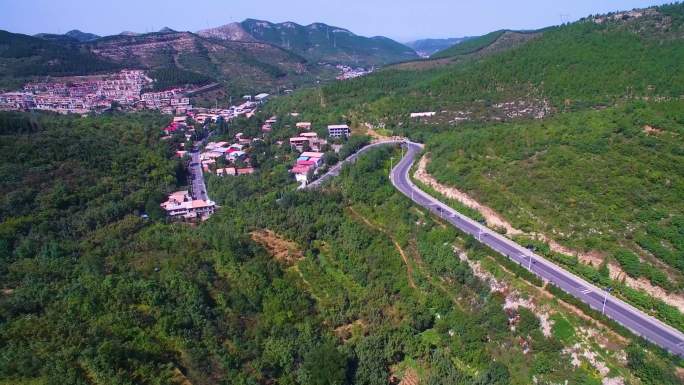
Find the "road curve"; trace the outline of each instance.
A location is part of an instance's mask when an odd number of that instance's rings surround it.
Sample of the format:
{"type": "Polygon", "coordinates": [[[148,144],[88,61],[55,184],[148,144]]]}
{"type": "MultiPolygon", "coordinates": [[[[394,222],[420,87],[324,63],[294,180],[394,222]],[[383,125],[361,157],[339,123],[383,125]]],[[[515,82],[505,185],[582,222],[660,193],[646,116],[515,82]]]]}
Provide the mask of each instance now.
{"type": "Polygon", "coordinates": [[[615,297],[608,294],[603,290],[569,272],[498,233],[458,212],[424,192],[412,183],[409,174],[416,155],[422,151],[422,144],[406,141],[407,149],[406,154],[392,170],[390,176],[392,184],[415,203],[431,211],[464,232],[473,236],[484,244],[522,266],[541,278],[549,281],[566,292],[599,311],[603,309],[605,299],[605,315],[640,336],[676,355],[684,358],[684,334],[615,297]]]}
{"type": "Polygon", "coordinates": [[[304,189],[313,189],[318,187],[331,178],[338,176],[343,166],[347,164],[354,163],[360,155],[376,147],[391,144],[401,144],[405,142],[403,139],[394,139],[390,140],[385,140],[372,143],[363,147],[353,154],[338,163],[320,177],[303,188],[304,189]]]}
{"type": "Polygon", "coordinates": [[[567,293],[577,298],[599,312],[603,311],[606,316],[622,325],[634,333],[678,356],[684,357],[684,334],[659,320],[648,315],[590,283],[483,225],[467,217],[426,193],[412,183],[409,173],[416,155],[422,151],[424,145],[406,140],[391,140],[367,145],[354,154],[339,163],[318,179],[304,188],[309,189],[316,188],[329,179],[339,175],[341,168],[346,164],[353,163],[362,154],[381,145],[394,144],[403,144],[408,148],[404,156],[391,171],[390,176],[391,184],[415,203],[429,210],[465,233],[472,235],[480,242],[524,267],[539,277],[552,283],[567,293]]]}

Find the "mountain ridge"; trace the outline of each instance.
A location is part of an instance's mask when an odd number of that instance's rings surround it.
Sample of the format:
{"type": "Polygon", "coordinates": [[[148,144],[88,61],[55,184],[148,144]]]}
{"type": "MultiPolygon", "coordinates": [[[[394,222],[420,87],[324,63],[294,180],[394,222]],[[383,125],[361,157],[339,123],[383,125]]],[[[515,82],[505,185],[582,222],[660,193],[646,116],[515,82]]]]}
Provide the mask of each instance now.
{"type": "Polygon", "coordinates": [[[366,37],[358,35],[347,29],[318,22],[304,25],[289,21],[278,23],[262,20],[249,18],[239,23],[232,23],[213,28],[197,31],[200,36],[225,40],[242,41],[259,41],[273,44],[292,51],[314,62],[325,62],[333,64],[343,64],[364,66],[368,67],[377,66],[418,58],[417,54],[409,47],[383,36],[366,37]]]}

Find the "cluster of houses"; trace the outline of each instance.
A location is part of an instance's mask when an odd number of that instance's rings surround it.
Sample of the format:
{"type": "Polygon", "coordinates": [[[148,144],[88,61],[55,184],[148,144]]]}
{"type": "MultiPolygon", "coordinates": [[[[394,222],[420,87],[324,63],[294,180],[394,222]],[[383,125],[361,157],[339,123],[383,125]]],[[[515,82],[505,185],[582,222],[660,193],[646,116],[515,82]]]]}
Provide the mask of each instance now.
{"type": "MultiPolygon", "coordinates": [[[[322,151],[325,145],[327,145],[327,139],[319,138],[317,133],[311,131],[311,122],[300,122],[295,125],[301,132],[296,136],[289,139],[291,149],[301,153],[292,169],[290,171],[298,182],[303,186],[307,184],[323,164],[323,159],[324,155],[322,151]]],[[[351,132],[347,124],[341,124],[339,125],[328,125],[328,137],[335,138],[348,137],[351,132]]]]}
{"type": "MultiPolygon", "coordinates": [[[[40,82],[28,82],[21,91],[0,93],[0,110],[44,110],[65,113],[85,114],[93,111],[98,112],[112,107],[113,102],[124,108],[140,110],[145,109],[158,110],[164,114],[181,115],[199,111],[191,105],[188,93],[193,91],[180,88],[151,92],[144,92],[154,81],[141,70],[124,70],[113,74],[89,76],[79,76],[64,78],[55,78],[40,82]]],[[[264,93],[253,96],[246,94],[244,102],[238,106],[233,106],[228,109],[217,109],[208,115],[215,119],[218,115],[228,119],[242,115],[250,115],[258,105],[264,103],[271,95],[264,93]]]]}
{"type": "MultiPolygon", "coordinates": [[[[212,172],[219,176],[232,176],[253,174],[255,170],[251,165],[251,160],[248,153],[250,145],[258,139],[250,139],[240,133],[236,135],[233,143],[225,142],[208,142],[199,157],[201,164],[201,172],[212,172]]],[[[197,108],[186,111],[173,119],[163,130],[167,136],[161,139],[169,139],[174,134],[180,132],[184,134],[186,141],[191,139],[195,128],[187,122],[189,118],[202,125],[222,119],[227,121],[242,116],[250,117],[254,115],[258,106],[266,101],[268,94],[260,94],[253,97],[246,97],[242,104],[225,109],[211,109],[197,108]]],[[[205,220],[216,211],[216,203],[208,199],[196,199],[187,191],[178,191],[169,195],[167,200],[160,205],[168,217],[173,220],[205,220]]],[[[184,158],[188,153],[184,143],[180,143],[176,153],[177,157],[184,158]]],[[[167,98],[171,94],[160,95],[167,98]]],[[[150,100],[160,100],[155,97],[150,100]]],[[[191,167],[191,172],[196,169],[191,167]]]]}
{"type": "Polygon", "coordinates": [[[185,96],[185,91],[180,88],[174,88],[174,89],[156,92],[148,92],[141,94],[140,101],[135,103],[135,107],[158,110],[165,114],[173,114],[182,115],[192,110],[189,97],[185,96]]]}
{"type": "Polygon", "coordinates": [[[344,80],[351,79],[364,76],[372,73],[375,69],[366,70],[368,69],[357,67],[359,68],[354,68],[349,66],[343,65],[337,65],[336,67],[341,73],[335,78],[338,80],[344,80]]]}
{"type": "MultiPolygon", "coordinates": [[[[229,141],[214,141],[206,143],[198,159],[193,154],[193,161],[198,163],[201,170],[196,172],[212,173],[219,177],[247,175],[255,173],[250,156],[251,146],[261,138],[248,138],[241,132],[229,141]]],[[[316,132],[311,131],[313,125],[309,122],[300,122],[295,124],[299,133],[289,139],[290,148],[299,154],[290,172],[302,186],[307,185],[324,164],[324,150],[329,142],[324,138],[320,138],[316,132]]],[[[192,110],[181,116],[174,117],[172,121],[164,130],[169,136],[177,132],[184,132],[186,139],[190,139],[194,128],[188,124],[188,118],[192,117],[194,121],[203,124],[210,120],[215,121],[222,117],[229,120],[243,114],[250,116],[254,114],[258,105],[266,99],[267,94],[261,94],[246,101],[241,105],[224,110],[192,110]]],[[[216,205],[211,200],[193,199],[193,195],[186,191],[179,191],[169,195],[168,200],[160,205],[169,218],[186,220],[205,219],[215,211],[216,205]]],[[[347,124],[328,125],[328,137],[333,138],[345,138],[352,134],[347,124]]],[[[264,133],[269,133],[277,122],[276,116],[266,121],[262,127],[264,133]]],[[[182,143],[176,154],[181,158],[185,158],[188,152],[182,143]]]]}
{"type": "Polygon", "coordinates": [[[244,136],[244,134],[240,133],[236,135],[234,143],[224,142],[209,142],[205,147],[204,151],[200,155],[200,159],[203,171],[209,173],[214,173],[218,176],[233,176],[253,174],[256,170],[251,165],[251,159],[248,152],[250,145],[253,140],[244,136]]]}
{"type": "Polygon", "coordinates": [[[141,100],[141,91],[153,81],[142,70],[123,70],[114,74],[91,76],[81,76],[65,78],[55,78],[47,81],[27,83],[20,91],[4,93],[0,94],[0,110],[45,110],[63,113],[85,113],[95,110],[110,108],[114,101],[123,106],[133,106],[141,100]]]}

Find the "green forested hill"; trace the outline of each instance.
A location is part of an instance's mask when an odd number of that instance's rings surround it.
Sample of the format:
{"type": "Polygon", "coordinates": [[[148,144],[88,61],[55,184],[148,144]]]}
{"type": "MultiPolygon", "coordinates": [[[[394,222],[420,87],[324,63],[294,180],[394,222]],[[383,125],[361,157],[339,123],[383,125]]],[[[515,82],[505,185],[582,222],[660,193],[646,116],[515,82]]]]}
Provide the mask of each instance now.
{"type": "Polygon", "coordinates": [[[684,84],[684,4],[674,4],[640,12],[592,17],[568,25],[547,29],[539,36],[514,49],[484,57],[472,57],[452,65],[422,69],[385,70],[364,78],[326,86],[277,100],[270,108],[277,112],[299,111],[307,119],[323,123],[345,119],[360,130],[365,122],[384,123],[387,130],[425,142],[427,152],[434,152],[429,171],[442,182],[465,190],[525,231],[542,233],[568,247],[597,256],[590,266],[574,255],[562,255],[527,237],[519,240],[535,246],[554,261],[600,285],[612,286],[620,297],[681,329],[684,325],[683,313],[672,304],[680,299],[684,280],[682,260],[682,168],[681,148],[684,84]],[[534,108],[535,103],[547,103],[549,113],[516,117],[517,111],[534,108]],[[409,120],[409,112],[436,111],[435,119],[409,120]],[[651,295],[641,290],[650,284],[665,290],[649,288],[651,295]],[[509,105],[513,114],[500,114],[509,105]],[[609,276],[608,262],[612,270],[620,277],[609,276]],[[660,300],[667,295],[670,306],[660,300]]]}
{"type": "Polygon", "coordinates": [[[417,111],[467,111],[473,108],[488,108],[491,104],[502,102],[548,100],[555,109],[568,110],[612,103],[627,98],[677,98],[684,93],[684,48],[682,12],[684,5],[679,4],[657,8],[657,14],[626,21],[612,21],[599,24],[589,19],[572,24],[545,30],[544,34],[513,50],[449,66],[420,71],[390,69],[359,79],[337,83],[282,99],[279,110],[304,110],[323,117],[342,116],[370,120],[395,120],[417,111]]]}
{"type": "MultiPolygon", "coordinates": [[[[458,186],[502,213],[518,227],[528,232],[555,234],[558,241],[582,250],[600,250],[612,256],[624,248],[636,251],[647,263],[630,267],[631,261],[621,261],[629,275],[651,277],[654,256],[679,272],[684,274],[684,239],[682,235],[684,215],[684,167],[684,101],[664,103],[631,103],[624,107],[597,111],[562,114],[542,122],[506,124],[441,133],[427,142],[433,157],[428,171],[446,183],[458,186]]],[[[655,277],[659,284],[673,289],[676,285],[655,277]]]]}
{"type": "Polygon", "coordinates": [[[85,75],[116,71],[125,68],[133,68],[151,70],[161,75],[159,85],[179,86],[198,83],[219,82],[227,86],[230,91],[236,94],[275,90],[279,87],[293,88],[301,85],[332,78],[333,72],[308,61],[301,56],[274,45],[264,43],[224,41],[209,39],[187,32],[173,32],[109,36],[81,42],[61,34],[59,39],[40,38],[0,30],[0,88],[5,89],[17,88],[30,79],[43,76],[85,75]]]}
{"type": "Polygon", "coordinates": [[[121,68],[118,64],[99,58],[88,51],[82,50],[76,40],[70,40],[52,41],[25,35],[12,33],[5,31],[0,31],[0,88],[5,84],[15,86],[21,83],[21,79],[31,76],[57,76],[78,75],[117,70],[121,68]]]}
{"type": "Polygon", "coordinates": [[[290,22],[276,24],[261,20],[247,19],[241,23],[242,28],[258,41],[263,41],[280,46],[297,53],[314,62],[322,61],[335,64],[344,64],[362,66],[377,66],[406,60],[417,59],[417,55],[411,48],[384,37],[365,37],[356,35],[345,29],[320,23],[316,23],[306,26],[290,22]]]}
{"type": "MultiPolygon", "coordinates": [[[[573,366],[565,348],[595,349],[595,337],[584,337],[583,330],[601,330],[601,361],[611,365],[610,376],[647,384],[676,384],[677,361],[629,336],[627,340],[538,294],[540,282],[513,279],[521,270],[510,262],[503,271],[490,251],[415,207],[392,187],[386,175],[392,157],[399,157],[400,149],[382,148],[362,157],[326,190],[316,193],[297,191],[282,161],[297,155],[270,139],[254,148],[261,160],[259,174],[245,177],[209,178],[209,193],[222,207],[209,221],[194,226],[164,223],[153,213],[161,193],[184,183],[171,158],[170,147],[158,141],[159,130],[168,120],[158,115],[105,116],[89,118],[0,113],[3,195],[0,211],[0,384],[200,384],[386,384],[389,377],[412,379],[430,384],[527,385],[535,378],[542,383],[600,384],[602,376],[589,365],[573,366]],[[505,298],[480,277],[483,269],[512,284],[511,289],[536,300],[540,310],[550,313],[558,326],[546,330],[537,314],[526,308],[504,310],[505,298]],[[480,266],[480,276],[454,253],[456,246],[480,266]],[[254,241],[254,232],[275,234],[266,243],[254,241]],[[269,250],[288,245],[287,259],[269,250]],[[148,220],[138,218],[143,209],[153,216],[148,220]]],[[[225,135],[260,127],[257,120],[236,122],[225,135]]]]}

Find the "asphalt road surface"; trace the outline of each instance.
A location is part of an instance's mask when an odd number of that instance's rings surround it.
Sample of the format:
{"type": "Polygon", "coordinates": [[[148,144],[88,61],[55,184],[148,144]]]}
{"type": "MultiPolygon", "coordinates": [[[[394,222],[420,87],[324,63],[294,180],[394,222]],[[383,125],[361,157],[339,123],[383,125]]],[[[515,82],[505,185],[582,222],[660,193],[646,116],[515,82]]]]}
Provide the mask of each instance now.
{"type": "Polygon", "coordinates": [[[195,150],[190,153],[191,159],[189,167],[191,181],[191,195],[194,200],[209,200],[206,189],[205,183],[204,183],[202,167],[198,150],[195,150]]]}
{"type": "MultiPolygon", "coordinates": [[[[473,236],[479,241],[527,269],[541,278],[548,281],[622,325],[638,335],[674,354],[684,358],[684,334],[615,297],[603,290],[565,270],[531,251],[483,225],[465,216],[424,192],[412,183],[409,174],[416,155],[422,151],[422,144],[405,141],[407,150],[404,156],[391,171],[390,178],[393,185],[415,203],[429,210],[462,231],[473,236]]],[[[396,144],[403,141],[393,141],[377,143],[367,146],[334,167],[316,181],[305,188],[315,188],[329,179],[338,175],[344,164],[353,163],[359,155],[375,147],[386,144],[396,144]]]]}

